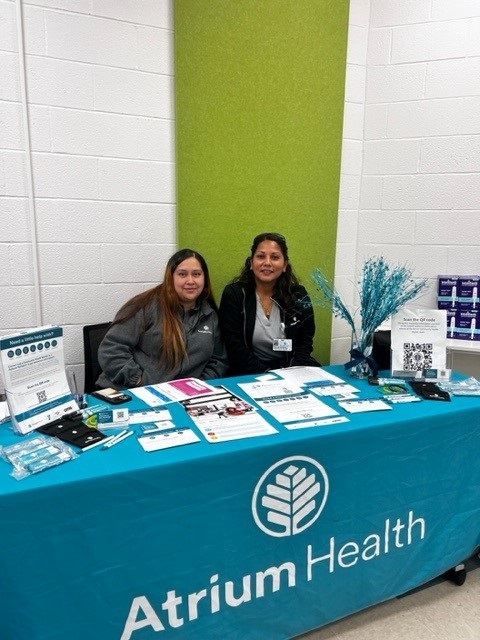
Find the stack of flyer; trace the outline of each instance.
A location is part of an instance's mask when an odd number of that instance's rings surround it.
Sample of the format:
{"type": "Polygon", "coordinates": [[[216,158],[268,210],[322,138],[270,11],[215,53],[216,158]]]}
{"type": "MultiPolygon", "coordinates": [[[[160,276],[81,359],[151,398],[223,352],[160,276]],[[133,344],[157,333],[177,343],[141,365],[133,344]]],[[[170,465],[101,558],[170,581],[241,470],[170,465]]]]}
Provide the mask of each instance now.
{"type": "Polygon", "coordinates": [[[0,337],[0,361],[8,406],[14,430],[20,434],[27,434],[35,429],[79,409],[69,388],[64,365],[63,334],[62,328],[55,326],[45,326],[32,329],[27,329],[16,334],[0,337]]]}

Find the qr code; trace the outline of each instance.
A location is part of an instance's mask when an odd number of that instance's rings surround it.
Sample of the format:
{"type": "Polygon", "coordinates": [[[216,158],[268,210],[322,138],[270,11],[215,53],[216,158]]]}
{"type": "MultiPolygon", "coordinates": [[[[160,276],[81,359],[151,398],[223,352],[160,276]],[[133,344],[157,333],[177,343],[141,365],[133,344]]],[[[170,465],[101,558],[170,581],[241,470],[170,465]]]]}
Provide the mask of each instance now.
{"type": "Polygon", "coordinates": [[[47,395],[45,391],[39,391],[38,393],[37,391],[37,396],[38,402],[39,404],[45,402],[47,399],[47,395]]]}
{"type": "Polygon", "coordinates": [[[404,343],[403,348],[403,363],[405,371],[417,371],[432,368],[432,363],[433,343],[404,343]]]}

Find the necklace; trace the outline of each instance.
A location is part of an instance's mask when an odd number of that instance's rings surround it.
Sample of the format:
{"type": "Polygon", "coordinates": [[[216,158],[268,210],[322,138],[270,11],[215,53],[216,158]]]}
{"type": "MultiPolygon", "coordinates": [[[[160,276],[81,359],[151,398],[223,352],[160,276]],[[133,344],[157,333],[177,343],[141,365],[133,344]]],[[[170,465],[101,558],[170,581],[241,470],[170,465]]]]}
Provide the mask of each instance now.
{"type": "Polygon", "coordinates": [[[264,297],[262,297],[257,291],[257,298],[259,301],[265,315],[267,319],[270,319],[271,314],[273,305],[273,301],[271,297],[270,296],[264,297]]]}

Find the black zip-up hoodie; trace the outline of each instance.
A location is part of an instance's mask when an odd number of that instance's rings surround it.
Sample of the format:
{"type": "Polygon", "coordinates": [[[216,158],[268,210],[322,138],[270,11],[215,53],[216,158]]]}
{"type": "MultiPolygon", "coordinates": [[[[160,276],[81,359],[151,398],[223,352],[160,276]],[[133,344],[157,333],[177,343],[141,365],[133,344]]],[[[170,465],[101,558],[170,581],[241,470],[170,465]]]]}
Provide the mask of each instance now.
{"type": "MultiPolygon", "coordinates": [[[[222,335],[228,353],[230,369],[229,375],[238,375],[262,373],[272,368],[278,368],[278,361],[271,363],[258,358],[252,347],[252,340],[256,315],[255,286],[241,282],[235,282],[226,286],[223,292],[219,309],[219,317],[222,335]]],[[[282,322],[285,326],[285,337],[292,340],[292,352],[284,352],[285,359],[283,366],[321,366],[311,355],[315,330],[315,323],[312,304],[307,292],[301,284],[294,288],[295,301],[294,306],[286,309],[281,299],[273,296],[281,311],[282,322]]]]}

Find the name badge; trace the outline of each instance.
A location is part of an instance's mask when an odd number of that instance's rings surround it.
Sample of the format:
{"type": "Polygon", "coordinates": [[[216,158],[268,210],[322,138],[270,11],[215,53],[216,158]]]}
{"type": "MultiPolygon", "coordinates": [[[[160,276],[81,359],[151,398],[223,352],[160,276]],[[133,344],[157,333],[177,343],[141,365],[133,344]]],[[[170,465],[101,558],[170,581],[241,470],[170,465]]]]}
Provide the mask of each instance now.
{"type": "Polygon", "coordinates": [[[288,339],[284,338],[282,339],[274,339],[273,342],[273,350],[276,351],[291,352],[292,350],[292,339],[288,339]]]}

